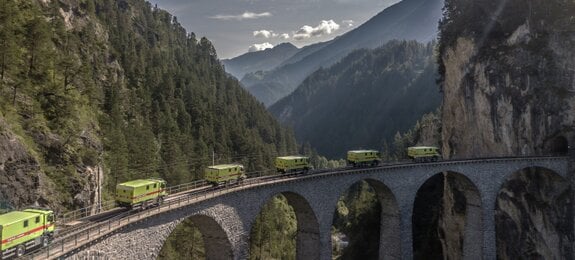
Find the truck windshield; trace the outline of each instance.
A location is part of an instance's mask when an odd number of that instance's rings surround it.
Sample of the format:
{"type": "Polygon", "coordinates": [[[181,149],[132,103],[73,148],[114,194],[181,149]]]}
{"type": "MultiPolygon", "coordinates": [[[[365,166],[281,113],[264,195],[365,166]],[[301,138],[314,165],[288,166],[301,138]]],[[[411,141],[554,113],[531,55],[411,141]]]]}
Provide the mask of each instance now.
{"type": "Polygon", "coordinates": [[[49,222],[50,223],[54,221],[54,215],[53,214],[49,214],[47,217],[47,222],[49,222]]]}

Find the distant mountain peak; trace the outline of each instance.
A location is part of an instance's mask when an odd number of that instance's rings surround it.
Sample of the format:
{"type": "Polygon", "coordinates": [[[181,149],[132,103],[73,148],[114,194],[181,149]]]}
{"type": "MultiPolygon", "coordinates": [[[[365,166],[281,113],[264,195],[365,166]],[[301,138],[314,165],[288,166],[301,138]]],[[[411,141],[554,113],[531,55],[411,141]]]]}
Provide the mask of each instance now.
{"type": "Polygon", "coordinates": [[[227,72],[240,79],[247,73],[259,71],[267,71],[273,69],[298,52],[298,48],[289,42],[285,42],[277,45],[272,48],[259,51],[246,53],[231,59],[222,60],[227,72]]]}
{"type": "Polygon", "coordinates": [[[273,49],[292,48],[299,49],[296,46],[289,42],[283,42],[285,43],[281,43],[275,46],[273,49]]]}
{"type": "Polygon", "coordinates": [[[415,40],[421,42],[428,42],[435,39],[438,31],[438,22],[442,16],[442,10],[445,0],[404,0],[385,9],[363,24],[348,32],[327,42],[315,44],[301,48],[296,54],[268,73],[260,81],[252,81],[253,77],[246,77],[250,80],[242,80],[242,84],[257,98],[267,106],[272,104],[294,91],[305,78],[321,67],[326,68],[334,64],[351,52],[355,50],[364,48],[371,49],[379,47],[392,40],[415,40]]]}

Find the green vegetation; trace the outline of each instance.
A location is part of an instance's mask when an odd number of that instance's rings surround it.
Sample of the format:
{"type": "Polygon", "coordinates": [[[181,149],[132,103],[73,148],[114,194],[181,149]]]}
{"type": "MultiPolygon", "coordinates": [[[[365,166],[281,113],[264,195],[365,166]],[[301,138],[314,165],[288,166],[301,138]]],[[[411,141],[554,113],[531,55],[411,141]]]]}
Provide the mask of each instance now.
{"type": "Polygon", "coordinates": [[[385,143],[382,149],[382,161],[395,162],[404,160],[408,160],[407,149],[409,146],[424,145],[440,147],[441,135],[441,119],[440,110],[439,110],[423,115],[421,119],[417,121],[412,128],[403,133],[397,132],[394,136],[392,145],[390,146],[385,143]]]}
{"type": "Polygon", "coordinates": [[[437,69],[434,58],[434,43],[423,44],[412,41],[392,41],[382,47],[372,50],[365,49],[354,51],[330,68],[320,69],[311,75],[290,95],[268,108],[281,122],[293,127],[297,138],[301,142],[309,142],[319,153],[332,159],[345,157],[345,151],[366,148],[384,150],[386,143],[392,143],[395,133],[407,131],[424,114],[432,111],[439,107],[441,96],[435,83],[437,69]]]}
{"type": "Polygon", "coordinates": [[[287,199],[281,195],[273,197],[269,202],[265,204],[253,225],[250,236],[251,241],[250,248],[250,260],[281,259],[296,259],[296,242],[297,222],[294,210],[287,202],[287,199]]]}
{"type": "Polygon", "coordinates": [[[206,38],[197,39],[193,33],[187,33],[174,17],[142,0],[114,1],[110,0],[56,1],[36,1],[8,0],[0,2],[0,109],[11,130],[24,139],[30,152],[39,162],[42,170],[57,187],[57,198],[44,198],[49,206],[60,207],[55,201],[63,201],[63,208],[77,208],[92,202],[88,200],[78,201],[73,197],[85,190],[92,180],[85,173],[88,167],[102,166],[105,170],[105,193],[112,193],[117,183],[133,179],[158,176],[164,178],[171,185],[202,178],[204,167],[211,164],[210,154],[215,151],[219,163],[240,162],[252,171],[272,168],[274,156],[296,151],[296,144],[291,134],[277,123],[264,107],[239,86],[237,81],[227,76],[216,55],[215,49],[206,38]]]}
{"type": "Polygon", "coordinates": [[[367,182],[363,181],[351,186],[338,202],[338,207],[333,219],[333,227],[332,234],[336,234],[343,233],[349,240],[349,245],[342,250],[334,244],[333,258],[342,260],[351,259],[378,259],[379,250],[381,205],[376,196],[375,192],[367,182]]]}
{"type": "Polygon", "coordinates": [[[191,219],[187,219],[180,223],[168,238],[159,254],[158,258],[159,260],[180,259],[205,259],[205,249],[201,233],[198,228],[191,219]]]}
{"type": "MultiPolygon", "coordinates": [[[[237,81],[228,77],[219,62],[214,48],[206,38],[197,39],[193,33],[186,32],[174,17],[142,0],[86,0],[74,1],[6,0],[0,2],[0,115],[8,126],[0,131],[12,131],[25,144],[27,150],[38,162],[47,179],[55,188],[50,197],[43,197],[37,202],[61,210],[83,207],[93,202],[90,198],[94,183],[93,176],[87,173],[89,168],[104,167],[105,197],[111,195],[117,183],[139,178],[162,177],[171,185],[203,178],[203,169],[211,163],[211,153],[215,151],[218,164],[235,162],[244,164],[248,172],[273,168],[273,158],[279,155],[293,154],[297,147],[292,134],[277,123],[264,107],[239,86],[237,81]]],[[[252,257],[256,259],[280,258],[295,259],[295,216],[284,198],[278,197],[269,202],[254,225],[252,257]]],[[[204,258],[201,236],[191,221],[185,221],[168,240],[161,254],[164,259],[204,258]]],[[[382,55],[393,59],[413,56],[425,59],[433,48],[412,43],[399,43],[402,55],[382,55]]],[[[309,155],[314,168],[338,167],[345,164],[345,160],[329,161],[304,145],[299,154],[309,155]]],[[[365,56],[367,61],[357,63],[352,80],[363,81],[365,76],[376,74],[361,67],[374,65],[370,60],[378,57],[360,50],[356,55],[365,56]]],[[[366,195],[362,195],[359,205],[344,204],[352,216],[361,216],[355,212],[366,211],[378,216],[368,205],[373,202],[366,195]]],[[[352,224],[361,222],[345,217],[347,225],[341,229],[353,236],[363,232],[352,224]]],[[[406,59],[398,73],[401,77],[412,79],[415,73],[406,59]]],[[[424,67],[423,74],[428,76],[429,69],[424,67]]],[[[20,204],[36,202],[20,200],[20,204]]],[[[375,79],[367,76],[366,82],[375,79]]]]}

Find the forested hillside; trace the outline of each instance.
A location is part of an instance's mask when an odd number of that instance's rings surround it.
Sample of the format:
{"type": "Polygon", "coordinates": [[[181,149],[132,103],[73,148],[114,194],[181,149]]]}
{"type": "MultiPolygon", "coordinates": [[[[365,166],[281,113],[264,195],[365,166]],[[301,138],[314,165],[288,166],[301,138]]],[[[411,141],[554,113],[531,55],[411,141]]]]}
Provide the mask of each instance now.
{"type": "Polygon", "coordinates": [[[267,106],[270,106],[282,98],[293,92],[307,77],[318,69],[330,67],[353,51],[363,48],[374,49],[392,40],[415,40],[421,42],[429,42],[435,39],[437,34],[437,23],[441,17],[441,11],[444,0],[403,0],[387,8],[360,26],[349,32],[328,42],[313,45],[308,48],[302,48],[300,52],[280,66],[273,70],[263,72],[249,73],[240,81],[250,92],[267,106]]]}
{"type": "Polygon", "coordinates": [[[392,144],[395,133],[408,131],[422,115],[436,109],[440,105],[441,96],[435,82],[437,69],[433,55],[434,44],[421,44],[414,41],[393,41],[377,49],[371,50],[366,49],[355,51],[330,68],[318,70],[307,78],[293,93],[268,109],[282,122],[294,127],[296,136],[300,142],[308,142],[321,154],[334,158],[342,158],[346,150],[361,148],[386,149],[387,144],[392,144]]]}
{"type": "Polygon", "coordinates": [[[257,100],[240,87],[237,81],[227,76],[217,57],[215,49],[208,40],[187,32],[174,17],[142,0],[68,0],[52,1],[6,0],[0,2],[0,167],[0,198],[15,207],[37,204],[51,207],[59,211],[88,205],[98,201],[101,182],[104,198],[118,182],[138,178],[156,176],[164,178],[172,185],[202,178],[202,168],[211,163],[214,150],[216,163],[240,162],[247,166],[248,171],[268,169],[274,156],[296,150],[296,143],[289,131],[281,127],[257,100]]]}

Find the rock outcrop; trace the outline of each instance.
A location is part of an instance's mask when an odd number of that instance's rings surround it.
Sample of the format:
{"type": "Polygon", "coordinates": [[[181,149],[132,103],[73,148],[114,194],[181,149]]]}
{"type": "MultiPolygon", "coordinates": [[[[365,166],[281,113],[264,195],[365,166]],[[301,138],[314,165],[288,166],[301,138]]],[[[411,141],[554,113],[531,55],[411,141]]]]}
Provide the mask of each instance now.
{"type": "Polygon", "coordinates": [[[440,66],[444,69],[442,87],[444,94],[443,113],[443,150],[446,157],[453,158],[489,156],[550,155],[567,152],[566,140],[573,138],[575,122],[575,39],[575,3],[562,1],[527,1],[515,1],[509,0],[497,5],[476,0],[467,8],[457,1],[452,1],[451,5],[461,5],[462,16],[477,17],[484,13],[485,18],[478,18],[474,26],[458,26],[458,16],[445,18],[441,31],[440,66]],[[475,16],[471,12],[480,13],[475,16]]]}
{"type": "Polygon", "coordinates": [[[15,207],[16,205],[29,204],[33,203],[38,199],[38,195],[29,190],[36,190],[40,185],[40,178],[41,172],[39,168],[39,164],[36,159],[32,156],[20,139],[11,131],[5,122],[0,116],[0,199],[8,207],[15,207]]]}
{"type": "Polygon", "coordinates": [[[553,173],[543,169],[530,168],[517,173],[504,185],[499,194],[496,207],[497,252],[499,259],[515,259],[519,258],[536,259],[571,259],[575,257],[573,250],[573,214],[572,189],[569,184],[553,173]]]}

